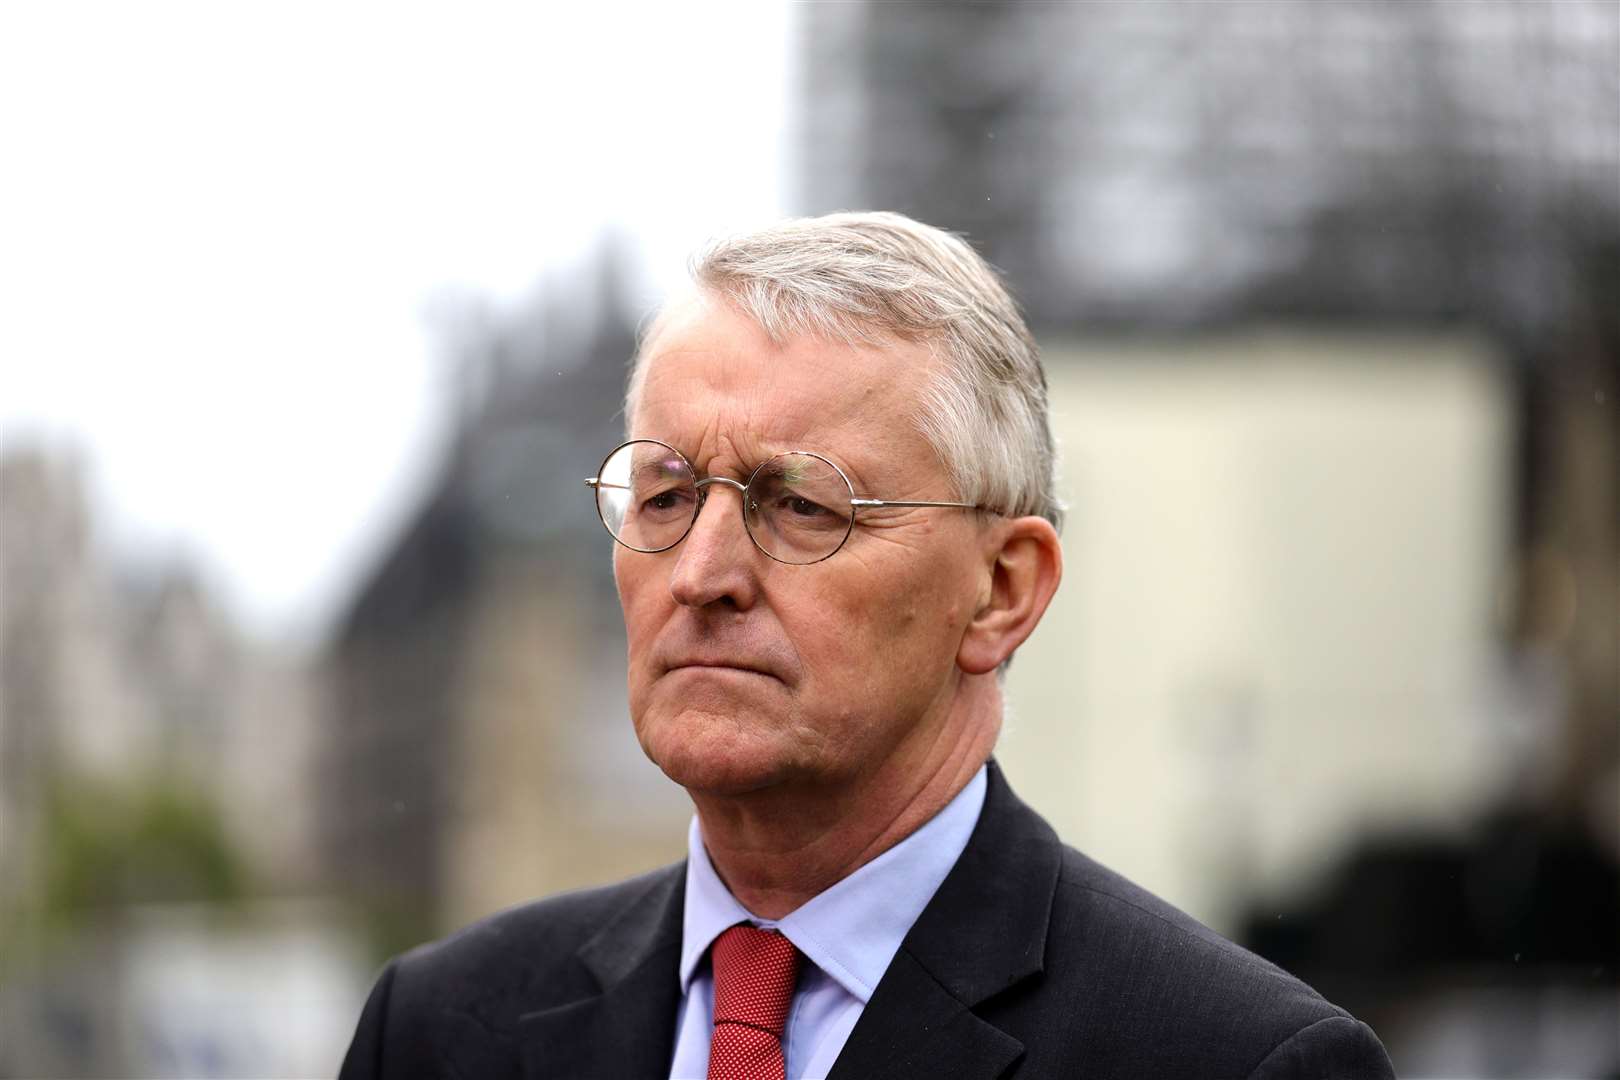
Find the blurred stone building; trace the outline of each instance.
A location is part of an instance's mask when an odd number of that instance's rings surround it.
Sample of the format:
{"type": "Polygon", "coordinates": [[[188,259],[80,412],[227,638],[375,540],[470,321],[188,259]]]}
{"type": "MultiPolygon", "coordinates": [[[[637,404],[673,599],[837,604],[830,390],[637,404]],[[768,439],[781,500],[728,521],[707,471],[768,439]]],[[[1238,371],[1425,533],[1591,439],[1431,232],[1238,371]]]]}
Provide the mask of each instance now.
{"type": "Polygon", "coordinates": [[[434,490],[357,595],[334,635],[323,675],[328,747],[322,766],[322,837],[331,880],[372,912],[385,946],[402,946],[533,896],[630,874],[678,856],[688,805],[641,755],[629,726],[624,698],[624,636],[611,576],[611,549],[583,483],[619,438],[624,377],[635,345],[619,260],[609,253],[601,258],[595,280],[574,283],[512,315],[466,312],[454,333],[462,398],[453,446],[434,490]]]}
{"type": "Polygon", "coordinates": [[[0,460],[0,634],[0,740],[4,772],[0,774],[0,851],[23,862],[4,876],[10,890],[33,877],[32,837],[46,787],[54,783],[120,784],[137,781],[192,786],[217,810],[232,846],[265,882],[286,891],[307,883],[314,868],[306,779],[310,732],[308,698],[297,659],[243,638],[196,572],[182,560],[146,563],[105,550],[89,508],[82,469],[74,457],[13,447],[0,460]]]}
{"type": "MultiPolygon", "coordinates": [[[[0,1072],[9,1075],[98,1075],[160,1066],[146,1019],[171,1020],[175,995],[155,988],[142,919],[159,917],[206,949],[213,918],[226,909],[240,917],[248,897],[286,897],[310,888],[316,872],[309,781],[310,701],[299,661],[242,637],[195,571],[182,560],[149,563],[107,550],[90,507],[82,464],[70,454],[12,444],[0,456],[0,1072]]],[[[189,993],[230,997],[191,981],[189,993]]]]}

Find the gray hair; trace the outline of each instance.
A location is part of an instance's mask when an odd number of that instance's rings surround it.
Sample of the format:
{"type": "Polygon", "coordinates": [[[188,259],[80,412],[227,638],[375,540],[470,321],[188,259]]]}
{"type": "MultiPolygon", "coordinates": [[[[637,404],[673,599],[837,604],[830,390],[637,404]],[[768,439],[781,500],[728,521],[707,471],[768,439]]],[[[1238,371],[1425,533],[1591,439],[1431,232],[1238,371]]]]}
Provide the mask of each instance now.
{"type": "MultiPolygon", "coordinates": [[[[863,212],[794,219],[711,243],[692,260],[691,273],[695,285],[729,301],[778,343],[806,335],[854,345],[896,339],[925,343],[946,361],[924,391],[916,424],[949,473],[960,498],[1012,516],[1039,515],[1061,527],[1063,509],[1055,494],[1055,448],[1048,421],[1047,385],[1036,344],[1015,303],[991,267],[961,238],[893,212],[863,212]]],[[[661,316],[650,325],[632,373],[626,400],[627,419],[639,394],[646,351],[660,328],[661,316]]]]}

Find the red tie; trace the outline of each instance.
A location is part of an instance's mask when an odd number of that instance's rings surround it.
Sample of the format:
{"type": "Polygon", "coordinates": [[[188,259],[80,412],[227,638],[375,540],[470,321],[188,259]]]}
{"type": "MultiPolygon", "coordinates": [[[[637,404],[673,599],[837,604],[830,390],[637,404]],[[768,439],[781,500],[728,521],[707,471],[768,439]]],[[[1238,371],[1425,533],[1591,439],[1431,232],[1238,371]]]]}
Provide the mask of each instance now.
{"type": "Polygon", "coordinates": [[[797,977],[801,957],[791,942],[778,932],[740,924],[723,932],[714,942],[711,953],[714,985],[714,1027],[709,1057],[708,1080],[785,1080],[785,1058],[781,1040],[797,977]]]}

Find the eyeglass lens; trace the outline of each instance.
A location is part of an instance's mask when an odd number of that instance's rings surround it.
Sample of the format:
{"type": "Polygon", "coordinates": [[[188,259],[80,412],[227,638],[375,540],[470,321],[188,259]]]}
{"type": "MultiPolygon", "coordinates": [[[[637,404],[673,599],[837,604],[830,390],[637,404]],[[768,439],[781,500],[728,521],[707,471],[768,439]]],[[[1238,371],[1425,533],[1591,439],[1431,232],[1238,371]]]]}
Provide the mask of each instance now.
{"type": "MultiPolygon", "coordinates": [[[[766,554],[780,561],[801,564],[821,561],[837,551],[852,529],[852,492],[846,479],[830,462],[809,453],[785,453],[770,458],[753,473],[743,498],[744,521],[751,538],[766,554]]],[[[642,552],[662,551],[680,542],[691,528],[700,505],[699,483],[685,459],[661,443],[637,440],[620,447],[604,462],[596,488],[599,513],[610,533],[623,545],[642,552]]]]}

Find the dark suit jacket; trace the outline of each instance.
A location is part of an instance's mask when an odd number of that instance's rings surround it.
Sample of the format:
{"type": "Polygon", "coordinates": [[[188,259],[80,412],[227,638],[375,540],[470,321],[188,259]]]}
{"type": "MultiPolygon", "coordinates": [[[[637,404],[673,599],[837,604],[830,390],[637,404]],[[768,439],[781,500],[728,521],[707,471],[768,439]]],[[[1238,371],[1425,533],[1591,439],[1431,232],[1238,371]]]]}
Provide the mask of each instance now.
{"type": "MultiPolygon", "coordinates": [[[[1050,827],[1014,796],[992,761],[984,810],[964,853],[912,928],[853,1030],[831,1075],[842,1080],[884,1077],[968,1078],[1047,1077],[1218,1080],[1222,1078],[1392,1078],[1388,1057],[1371,1030],[1300,982],[1058,841],[1050,827]]],[[[547,899],[503,913],[395,959],[385,969],[366,1003],[341,1078],[661,1078],[672,1061],[685,870],[679,864],[618,885],[547,899]]]]}

